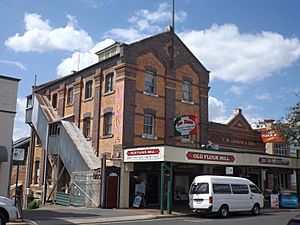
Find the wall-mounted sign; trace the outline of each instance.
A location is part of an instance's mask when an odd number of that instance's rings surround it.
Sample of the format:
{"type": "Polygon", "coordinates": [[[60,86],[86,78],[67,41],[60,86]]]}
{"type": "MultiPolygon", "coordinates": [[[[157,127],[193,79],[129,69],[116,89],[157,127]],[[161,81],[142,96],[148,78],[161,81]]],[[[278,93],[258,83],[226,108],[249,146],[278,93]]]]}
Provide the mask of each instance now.
{"type": "Polygon", "coordinates": [[[13,149],[13,161],[24,161],[25,159],[25,149],[24,149],[17,148],[13,149]]]}
{"type": "Polygon", "coordinates": [[[206,153],[196,152],[188,151],[187,150],[186,157],[189,160],[199,160],[208,161],[225,162],[235,162],[235,156],[233,155],[216,154],[206,153]]]}
{"type": "Polygon", "coordinates": [[[115,98],[116,96],[115,103],[115,113],[114,140],[115,144],[122,144],[123,134],[123,121],[124,95],[124,82],[117,82],[116,85],[116,91],[115,98]]]}
{"type": "Polygon", "coordinates": [[[279,143],[284,141],[282,136],[281,132],[280,132],[276,130],[266,130],[268,131],[263,131],[261,134],[262,139],[264,143],[279,143]]]}
{"type": "Polygon", "coordinates": [[[234,173],[233,167],[226,167],[226,175],[233,175],[234,173]]]}
{"type": "Polygon", "coordinates": [[[154,161],[159,160],[163,157],[161,155],[162,151],[158,148],[154,148],[152,149],[145,149],[129,150],[125,150],[124,159],[125,162],[136,161],[148,161],[146,160],[154,161]]]}
{"type": "Polygon", "coordinates": [[[184,116],[176,118],[174,125],[174,136],[178,136],[189,135],[197,134],[198,123],[197,116],[193,115],[187,115],[189,116],[184,116]]]}
{"type": "Polygon", "coordinates": [[[259,163],[262,164],[277,165],[290,165],[290,160],[288,159],[283,159],[273,158],[259,157],[258,160],[259,163]]]}

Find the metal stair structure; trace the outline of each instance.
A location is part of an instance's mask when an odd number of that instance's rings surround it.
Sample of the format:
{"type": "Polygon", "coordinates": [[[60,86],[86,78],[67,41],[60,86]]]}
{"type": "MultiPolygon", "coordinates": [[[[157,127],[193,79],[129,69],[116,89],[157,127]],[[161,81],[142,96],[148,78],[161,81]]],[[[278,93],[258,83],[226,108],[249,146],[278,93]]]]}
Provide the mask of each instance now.
{"type": "Polygon", "coordinates": [[[96,156],[90,143],[86,140],[81,131],[73,122],[63,120],[59,117],[46,96],[35,94],[33,96],[33,107],[26,109],[26,121],[35,131],[38,135],[48,155],[54,154],[58,154],[70,176],[74,172],[84,172],[98,170],[101,166],[101,160],[96,156]]]}

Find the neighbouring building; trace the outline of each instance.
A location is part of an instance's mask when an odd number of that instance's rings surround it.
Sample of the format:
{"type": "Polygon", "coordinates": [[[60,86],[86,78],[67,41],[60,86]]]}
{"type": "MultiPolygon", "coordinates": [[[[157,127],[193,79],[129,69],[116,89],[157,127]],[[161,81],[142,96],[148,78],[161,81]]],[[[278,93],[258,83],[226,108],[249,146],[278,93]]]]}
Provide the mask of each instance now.
{"type": "Polygon", "coordinates": [[[10,174],[12,163],[11,165],[12,159],[12,150],[13,130],[14,120],[16,112],[17,97],[18,85],[20,79],[18,79],[6,76],[0,75],[0,179],[1,183],[0,188],[0,195],[8,197],[9,196],[10,182],[10,174]]]}
{"type": "Polygon", "coordinates": [[[99,62],[87,68],[64,77],[33,87],[33,95],[28,96],[28,102],[26,112],[26,121],[32,128],[30,156],[30,171],[28,178],[28,188],[42,194],[43,199],[50,199],[62,190],[68,190],[75,197],[72,203],[78,204],[79,191],[89,198],[93,205],[105,207],[131,207],[137,194],[143,198],[146,205],[163,205],[166,198],[170,211],[172,203],[186,201],[189,186],[194,176],[202,174],[217,174],[245,176],[255,181],[260,187],[264,187],[266,171],[270,167],[297,168],[295,158],[276,157],[266,154],[258,132],[253,131],[239,108],[228,124],[213,123],[208,121],[209,72],[178,37],[170,29],[165,32],[130,44],[116,42],[107,48],[97,52],[99,62]],[[193,134],[185,133],[179,137],[173,126],[176,120],[176,127],[186,128],[188,125],[193,127],[193,134]],[[93,185],[88,187],[88,183],[93,185]]]}

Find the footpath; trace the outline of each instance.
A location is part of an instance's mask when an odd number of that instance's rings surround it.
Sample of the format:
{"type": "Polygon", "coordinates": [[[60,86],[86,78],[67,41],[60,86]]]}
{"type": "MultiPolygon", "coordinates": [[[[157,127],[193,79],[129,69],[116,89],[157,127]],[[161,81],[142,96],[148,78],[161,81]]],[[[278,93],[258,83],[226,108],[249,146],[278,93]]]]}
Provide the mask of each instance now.
{"type": "MultiPolygon", "coordinates": [[[[12,223],[8,223],[8,225],[53,225],[88,224],[97,224],[101,223],[133,221],[175,217],[191,216],[195,215],[191,210],[187,208],[175,209],[170,216],[165,210],[162,216],[159,209],[105,209],[95,208],[73,207],[69,207],[54,205],[47,205],[38,209],[30,210],[23,210],[24,217],[24,221],[17,221],[12,223]]],[[[299,209],[262,209],[262,214],[289,211],[299,212],[299,209]]]]}

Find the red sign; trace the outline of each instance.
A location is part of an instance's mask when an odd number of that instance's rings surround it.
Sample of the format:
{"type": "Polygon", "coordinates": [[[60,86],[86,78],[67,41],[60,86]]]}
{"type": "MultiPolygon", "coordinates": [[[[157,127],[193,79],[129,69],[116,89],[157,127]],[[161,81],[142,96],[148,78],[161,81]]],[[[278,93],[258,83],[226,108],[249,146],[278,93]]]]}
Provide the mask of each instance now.
{"type": "Polygon", "coordinates": [[[187,152],[186,155],[187,159],[192,160],[197,160],[210,161],[227,162],[234,162],[235,160],[235,156],[233,155],[214,154],[207,153],[191,152],[187,152]]]}
{"type": "Polygon", "coordinates": [[[290,161],[286,159],[281,159],[271,158],[259,157],[258,162],[261,164],[279,165],[289,165],[290,163],[290,161]]]}
{"type": "Polygon", "coordinates": [[[174,126],[174,136],[191,135],[197,134],[198,123],[197,116],[195,115],[190,115],[186,116],[183,116],[176,118],[174,126]]]}
{"type": "Polygon", "coordinates": [[[130,156],[148,155],[150,155],[159,154],[160,152],[160,150],[158,149],[146,149],[144,150],[132,150],[127,152],[127,155],[130,156]]]}
{"type": "Polygon", "coordinates": [[[266,130],[268,131],[263,131],[261,134],[262,139],[264,143],[279,143],[284,141],[282,137],[282,136],[281,132],[280,132],[276,130],[266,130]]]}

